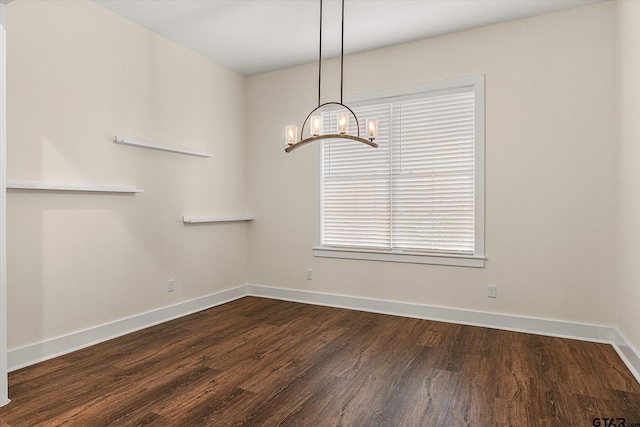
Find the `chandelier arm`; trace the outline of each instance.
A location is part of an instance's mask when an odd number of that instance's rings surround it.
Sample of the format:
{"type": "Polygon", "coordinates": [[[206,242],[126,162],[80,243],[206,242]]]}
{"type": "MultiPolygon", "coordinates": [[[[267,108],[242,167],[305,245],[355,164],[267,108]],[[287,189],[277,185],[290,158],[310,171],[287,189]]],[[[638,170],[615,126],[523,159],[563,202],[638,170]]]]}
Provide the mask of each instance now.
{"type": "Polygon", "coordinates": [[[378,148],[378,144],[370,140],[350,135],[342,134],[330,134],[326,135],[322,135],[314,136],[301,140],[295,144],[294,144],[284,149],[287,153],[301,146],[314,141],[324,139],[347,139],[357,141],[368,145],[374,148],[378,148]]]}
{"type": "Polygon", "coordinates": [[[357,134],[358,139],[360,135],[359,121],[356,115],[351,108],[344,104],[340,102],[326,102],[313,109],[307,116],[304,121],[300,133],[301,141],[304,134],[304,130],[307,123],[309,119],[312,115],[315,112],[319,109],[328,105],[337,105],[342,107],[348,110],[354,118],[356,122],[357,134]]]}

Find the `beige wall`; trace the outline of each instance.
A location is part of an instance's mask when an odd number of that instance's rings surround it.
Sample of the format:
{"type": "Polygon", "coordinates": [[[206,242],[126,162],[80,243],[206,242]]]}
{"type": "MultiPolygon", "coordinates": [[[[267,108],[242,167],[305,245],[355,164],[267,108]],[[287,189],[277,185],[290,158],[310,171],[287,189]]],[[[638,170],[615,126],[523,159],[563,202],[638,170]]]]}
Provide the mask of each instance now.
{"type": "MultiPolygon", "coordinates": [[[[249,186],[253,212],[257,219],[250,226],[250,283],[465,309],[613,326],[615,320],[613,300],[616,142],[615,137],[615,2],[605,3],[464,32],[347,57],[345,61],[345,87],[348,94],[484,73],[486,82],[486,268],[480,269],[318,258],[313,258],[313,147],[305,147],[286,155],[284,151],[283,128],[288,123],[300,124],[314,104],[317,77],[315,64],[250,77],[249,82],[249,186]],[[487,284],[498,284],[498,299],[487,299],[487,284]],[[314,280],[306,281],[305,269],[313,268],[314,280]]],[[[337,95],[337,61],[331,61],[324,73],[324,97],[337,95]]]]}
{"type": "MultiPolygon", "coordinates": [[[[138,185],[146,191],[135,196],[11,191],[8,196],[8,251],[9,349],[19,347],[244,284],[256,284],[611,326],[616,324],[639,348],[638,323],[636,251],[640,246],[640,230],[634,230],[637,172],[634,122],[630,118],[640,110],[632,96],[622,97],[621,172],[616,173],[616,11],[633,13],[621,31],[622,83],[632,88],[636,65],[630,54],[637,45],[637,5],[609,2],[346,57],[345,92],[356,93],[482,73],[486,74],[486,267],[482,269],[313,258],[313,146],[284,154],[283,128],[290,123],[299,125],[316,101],[316,64],[245,78],[170,42],[90,2],[23,1],[8,5],[8,178],[138,185]],[[121,146],[111,143],[114,135],[211,152],[214,157],[205,159],[121,146]],[[251,212],[257,219],[250,224],[227,224],[184,227],[181,214],[232,214],[251,212]],[[498,299],[486,298],[486,285],[498,284],[498,299]],[[166,282],[176,278],[176,292],[166,293],[166,282]],[[619,210],[620,241],[615,245],[616,214],[619,210]],[[616,179],[623,181],[616,210],[616,179]],[[314,281],[306,281],[306,268],[314,269],[314,281]],[[619,285],[614,284],[615,267],[620,270],[619,285]]],[[[324,72],[324,96],[337,95],[338,62],[328,60],[324,72]]]]}
{"type": "Polygon", "coordinates": [[[136,185],[146,191],[138,195],[12,191],[8,195],[8,278],[9,350],[205,295],[246,283],[248,246],[247,227],[245,223],[192,226],[183,226],[181,215],[225,215],[246,213],[246,78],[212,62],[88,1],[15,1],[8,5],[8,178],[136,185]],[[207,159],[116,145],[110,141],[117,136],[213,153],[213,157],[207,159]],[[176,279],[176,291],[167,293],[167,279],[176,279]]]}
{"type": "Polygon", "coordinates": [[[617,271],[616,308],[617,328],[636,349],[640,349],[640,228],[638,222],[640,215],[640,80],[640,58],[638,54],[640,47],[640,3],[635,1],[618,1],[619,73],[618,77],[620,98],[619,147],[619,174],[618,220],[617,271]]]}

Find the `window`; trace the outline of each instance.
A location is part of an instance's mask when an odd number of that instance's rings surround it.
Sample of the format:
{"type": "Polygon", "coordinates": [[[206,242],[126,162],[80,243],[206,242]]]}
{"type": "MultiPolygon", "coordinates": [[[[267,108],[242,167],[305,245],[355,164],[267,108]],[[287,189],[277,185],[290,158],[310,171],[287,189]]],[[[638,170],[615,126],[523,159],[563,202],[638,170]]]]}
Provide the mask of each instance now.
{"type": "MultiPolygon", "coordinates": [[[[316,208],[315,256],[484,267],[484,75],[464,78],[361,95],[346,100],[361,122],[376,116],[379,122],[378,148],[374,149],[357,142],[346,140],[327,140],[317,145],[316,208]]],[[[327,110],[323,113],[324,133],[335,132],[338,110],[327,110]]],[[[355,120],[350,120],[350,133],[356,133],[355,120]]],[[[359,124],[364,135],[364,123],[359,124]]]]}

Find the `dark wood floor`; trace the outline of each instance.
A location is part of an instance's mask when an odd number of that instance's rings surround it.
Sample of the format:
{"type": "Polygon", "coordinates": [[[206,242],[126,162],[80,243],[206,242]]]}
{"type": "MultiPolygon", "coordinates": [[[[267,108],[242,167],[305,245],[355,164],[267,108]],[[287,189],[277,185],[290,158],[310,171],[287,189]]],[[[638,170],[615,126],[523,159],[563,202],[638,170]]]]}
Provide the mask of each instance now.
{"type": "Polygon", "coordinates": [[[81,426],[175,425],[328,426],[594,426],[593,418],[626,418],[626,426],[640,423],[640,387],[611,346],[556,338],[248,297],[11,373],[9,378],[12,403],[0,410],[0,426],[72,425],[81,426]]]}

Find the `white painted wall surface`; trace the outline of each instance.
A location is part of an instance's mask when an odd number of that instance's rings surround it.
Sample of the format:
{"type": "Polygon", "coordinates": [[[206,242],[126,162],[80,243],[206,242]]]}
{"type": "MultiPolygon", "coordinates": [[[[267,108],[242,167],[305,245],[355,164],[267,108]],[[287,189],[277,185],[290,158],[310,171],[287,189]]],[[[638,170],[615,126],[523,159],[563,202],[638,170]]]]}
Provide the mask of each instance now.
{"type": "Polygon", "coordinates": [[[638,54],[640,47],[640,3],[635,1],[617,1],[619,74],[618,79],[620,100],[619,109],[619,151],[618,180],[619,184],[618,211],[617,279],[616,300],[616,327],[626,338],[629,344],[634,345],[636,354],[640,357],[640,225],[640,151],[640,58],[638,54]]]}
{"type": "MultiPolygon", "coordinates": [[[[615,2],[605,3],[430,39],[352,56],[345,58],[345,93],[356,93],[477,74],[486,73],[486,268],[480,269],[318,258],[313,258],[313,147],[305,147],[287,155],[284,151],[283,131],[286,124],[299,124],[314,105],[317,88],[317,66],[313,64],[249,77],[249,183],[252,211],[257,219],[250,226],[250,283],[288,288],[479,311],[610,326],[615,322],[613,298],[616,171],[615,2]],[[498,299],[487,299],[487,284],[498,285],[498,299]],[[313,281],[306,281],[306,269],[313,269],[313,281]]],[[[323,97],[338,95],[339,62],[327,60],[323,73],[323,97]]]]}
{"type": "Polygon", "coordinates": [[[145,193],[124,195],[10,190],[8,196],[8,281],[9,349],[14,349],[197,298],[246,283],[248,243],[247,224],[184,225],[182,215],[232,215],[246,212],[246,78],[167,40],[89,1],[27,1],[8,4],[8,178],[20,179],[136,185],[145,193]],[[113,144],[112,139],[117,136],[212,153],[209,159],[113,144]],[[175,279],[175,292],[167,292],[168,279],[175,279]]]}
{"type": "MultiPolygon", "coordinates": [[[[633,225],[637,214],[638,149],[636,63],[638,7],[633,1],[609,2],[351,56],[345,60],[345,92],[354,93],[483,73],[486,77],[486,269],[313,258],[313,146],[284,154],[283,126],[300,123],[316,102],[316,64],[255,76],[247,79],[86,1],[27,1],[9,4],[8,178],[137,185],[146,192],[134,195],[119,195],[10,191],[8,197],[8,252],[9,348],[14,350],[177,304],[247,283],[367,298],[616,327],[639,348],[638,258],[640,231],[633,225]],[[208,159],[121,146],[110,142],[116,136],[213,153],[208,159]],[[256,217],[251,223],[184,225],[182,215],[230,216],[251,213],[256,217]],[[486,298],[487,284],[498,284],[498,299],[486,298]],[[176,292],[166,293],[167,279],[176,279],[176,292]],[[313,281],[306,281],[306,269],[313,269],[313,281]],[[616,138],[619,127],[621,143],[618,156],[616,138]]],[[[338,94],[339,63],[335,60],[325,63],[324,97],[338,94]]]]}

